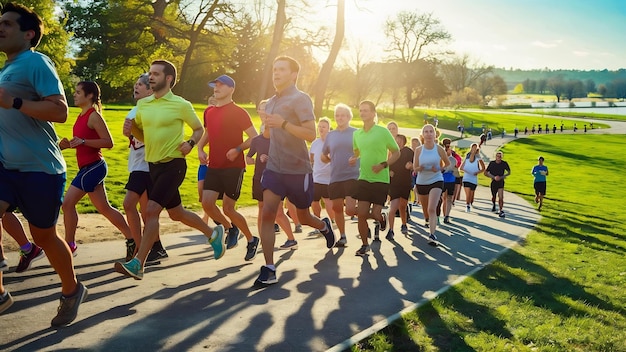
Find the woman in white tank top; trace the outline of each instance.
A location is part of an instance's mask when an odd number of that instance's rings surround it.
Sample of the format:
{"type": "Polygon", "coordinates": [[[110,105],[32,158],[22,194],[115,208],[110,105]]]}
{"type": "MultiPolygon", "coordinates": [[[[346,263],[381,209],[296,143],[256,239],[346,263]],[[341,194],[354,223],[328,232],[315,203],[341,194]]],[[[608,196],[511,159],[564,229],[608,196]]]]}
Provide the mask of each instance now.
{"type": "Polygon", "coordinates": [[[471,149],[460,168],[464,172],[463,179],[463,184],[466,196],[466,212],[470,212],[472,204],[473,204],[475,191],[478,183],[478,174],[483,173],[485,169],[485,165],[483,161],[480,157],[478,144],[473,142],[471,149]]]}
{"type": "Polygon", "coordinates": [[[416,149],[413,164],[414,170],[417,174],[417,179],[416,183],[418,190],[418,196],[423,209],[424,217],[429,228],[429,244],[436,245],[437,238],[435,234],[437,225],[436,216],[436,209],[441,196],[443,185],[443,178],[441,170],[450,164],[444,148],[437,143],[437,139],[439,134],[432,125],[423,125],[421,136],[422,145],[416,149]]]}

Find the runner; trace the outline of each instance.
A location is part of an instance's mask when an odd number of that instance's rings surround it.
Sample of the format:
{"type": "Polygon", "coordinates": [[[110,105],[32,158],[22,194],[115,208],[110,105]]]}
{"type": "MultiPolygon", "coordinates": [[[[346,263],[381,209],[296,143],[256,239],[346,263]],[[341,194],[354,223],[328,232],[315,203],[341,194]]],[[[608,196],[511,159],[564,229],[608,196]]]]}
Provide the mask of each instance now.
{"type": "Polygon", "coordinates": [[[497,151],[495,156],[496,160],[489,163],[485,171],[485,176],[486,176],[492,179],[490,187],[492,196],[492,212],[496,212],[496,195],[498,198],[499,211],[498,213],[499,217],[504,218],[505,214],[503,209],[504,203],[504,198],[503,200],[504,192],[505,178],[509,176],[511,172],[508,163],[502,160],[503,156],[502,151],[497,151]]]}
{"type": "Polygon", "coordinates": [[[540,156],[538,159],[538,165],[535,165],[532,170],[531,173],[534,177],[535,202],[538,203],[538,210],[541,211],[543,204],[543,200],[546,193],[547,184],[546,181],[546,177],[549,174],[547,166],[544,165],[544,157],[540,156]]]}

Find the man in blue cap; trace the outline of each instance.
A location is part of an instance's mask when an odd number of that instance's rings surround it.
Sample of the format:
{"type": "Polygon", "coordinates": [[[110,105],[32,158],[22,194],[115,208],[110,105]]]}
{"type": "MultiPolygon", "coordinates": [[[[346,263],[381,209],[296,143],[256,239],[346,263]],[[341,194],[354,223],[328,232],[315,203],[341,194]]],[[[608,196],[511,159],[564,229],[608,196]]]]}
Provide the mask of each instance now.
{"type": "Polygon", "coordinates": [[[215,221],[221,224],[228,230],[227,241],[227,249],[231,249],[237,246],[240,229],[248,240],[247,250],[244,259],[250,262],[256,255],[259,238],[252,235],[244,216],[235,210],[236,201],[239,197],[246,165],[243,151],[249,148],[252,139],[258,134],[247,111],[235,104],[232,98],[235,88],[235,81],[227,75],[222,75],[208,84],[214,91],[215,105],[208,106],[204,113],[204,124],[206,132],[198,143],[198,154],[201,163],[208,165],[204,181],[202,196],[202,205],[205,212],[215,221]],[[222,212],[216,204],[217,199],[223,199],[222,212]],[[209,151],[208,156],[204,149],[208,143],[209,151]],[[248,137],[244,142],[243,137],[244,131],[248,137]]]}

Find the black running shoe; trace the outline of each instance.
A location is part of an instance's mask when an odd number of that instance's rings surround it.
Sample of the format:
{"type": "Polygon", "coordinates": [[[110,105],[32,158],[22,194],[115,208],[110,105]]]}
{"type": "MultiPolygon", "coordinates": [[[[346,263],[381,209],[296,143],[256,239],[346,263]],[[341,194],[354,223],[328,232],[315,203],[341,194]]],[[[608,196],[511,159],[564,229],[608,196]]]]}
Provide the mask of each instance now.
{"type": "Polygon", "coordinates": [[[276,274],[276,271],[271,269],[264,265],[265,266],[261,266],[260,273],[258,277],[255,281],[255,286],[260,284],[261,285],[269,285],[274,284],[278,282],[276,274]]]}
{"type": "Polygon", "coordinates": [[[362,245],[359,250],[356,251],[355,255],[358,256],[363,256],[367,255],[367,253],[370,249],[368,245],[362,245]]]}
{"type": "Polygon", "coordinates": [[[227,249],[231,249],[237,247],[238,243],[238,239],[240,232],[238,228],[234,225],[232,225],[232,226],[228,231],[227,237],[226,240],[226,247],[227,249]]]}
{"type": "Polygon", "coordinates": [[[327,248],[331,248],[335,245],[336,241],[335,235],[332,226],[331,222],[329,218],[325,218],[322,220],[326,225],[326,230],[320,230],[324,237],[325,237],[327,244],[327,248]]]}
{"type": "Polygon", "coordinates": [[[164,248],[158,249],[153,248],[149,253],[146,260],[145,264],[148,265],[153,265],[159,263],[168,259],[168,255],[165,249],[164,248]]]}
{"type": "Polygon", "coordinates": [[[254,236],[253,235],[253,240],[252,242],[248,242],[247,247],[246,254],[244,259],[247,261],[250,261],[254,259],[257,253],[258,246],[259,242],[259,238],[254,236]]]}

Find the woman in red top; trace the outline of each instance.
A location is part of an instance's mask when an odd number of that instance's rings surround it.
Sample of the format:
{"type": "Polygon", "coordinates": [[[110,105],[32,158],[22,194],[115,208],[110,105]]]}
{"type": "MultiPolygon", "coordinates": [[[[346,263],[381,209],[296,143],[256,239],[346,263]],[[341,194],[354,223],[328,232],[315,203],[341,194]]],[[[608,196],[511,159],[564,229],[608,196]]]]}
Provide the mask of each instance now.
{"type": "Polygon", "coordinates": [[[82,109],[73,127],[73,139],[63,138],[59,144],[61,149],[75,148],[79,169],[78,173],[72,182],[65,195],[62,206],[65,230],[65,239],[75,257],[77,248],[75,241],[75,235],[78,222],[78,214],[76,210],[76,205],[87,193],[94,207],[123,233],[127,240],[127,261],[133,257],[135,249],[135,241],[132,237],[129,227],[122,214],[116,209],[112,207],[108,201],[104,185],[104,179],[107,174],[107,165],[102,156],[101,148],[113,148],[113,141],[110,132],[101,114],[100,89],[96,82],[84,81],[78,83],[74,95],[74,104],[82,109]]]}

